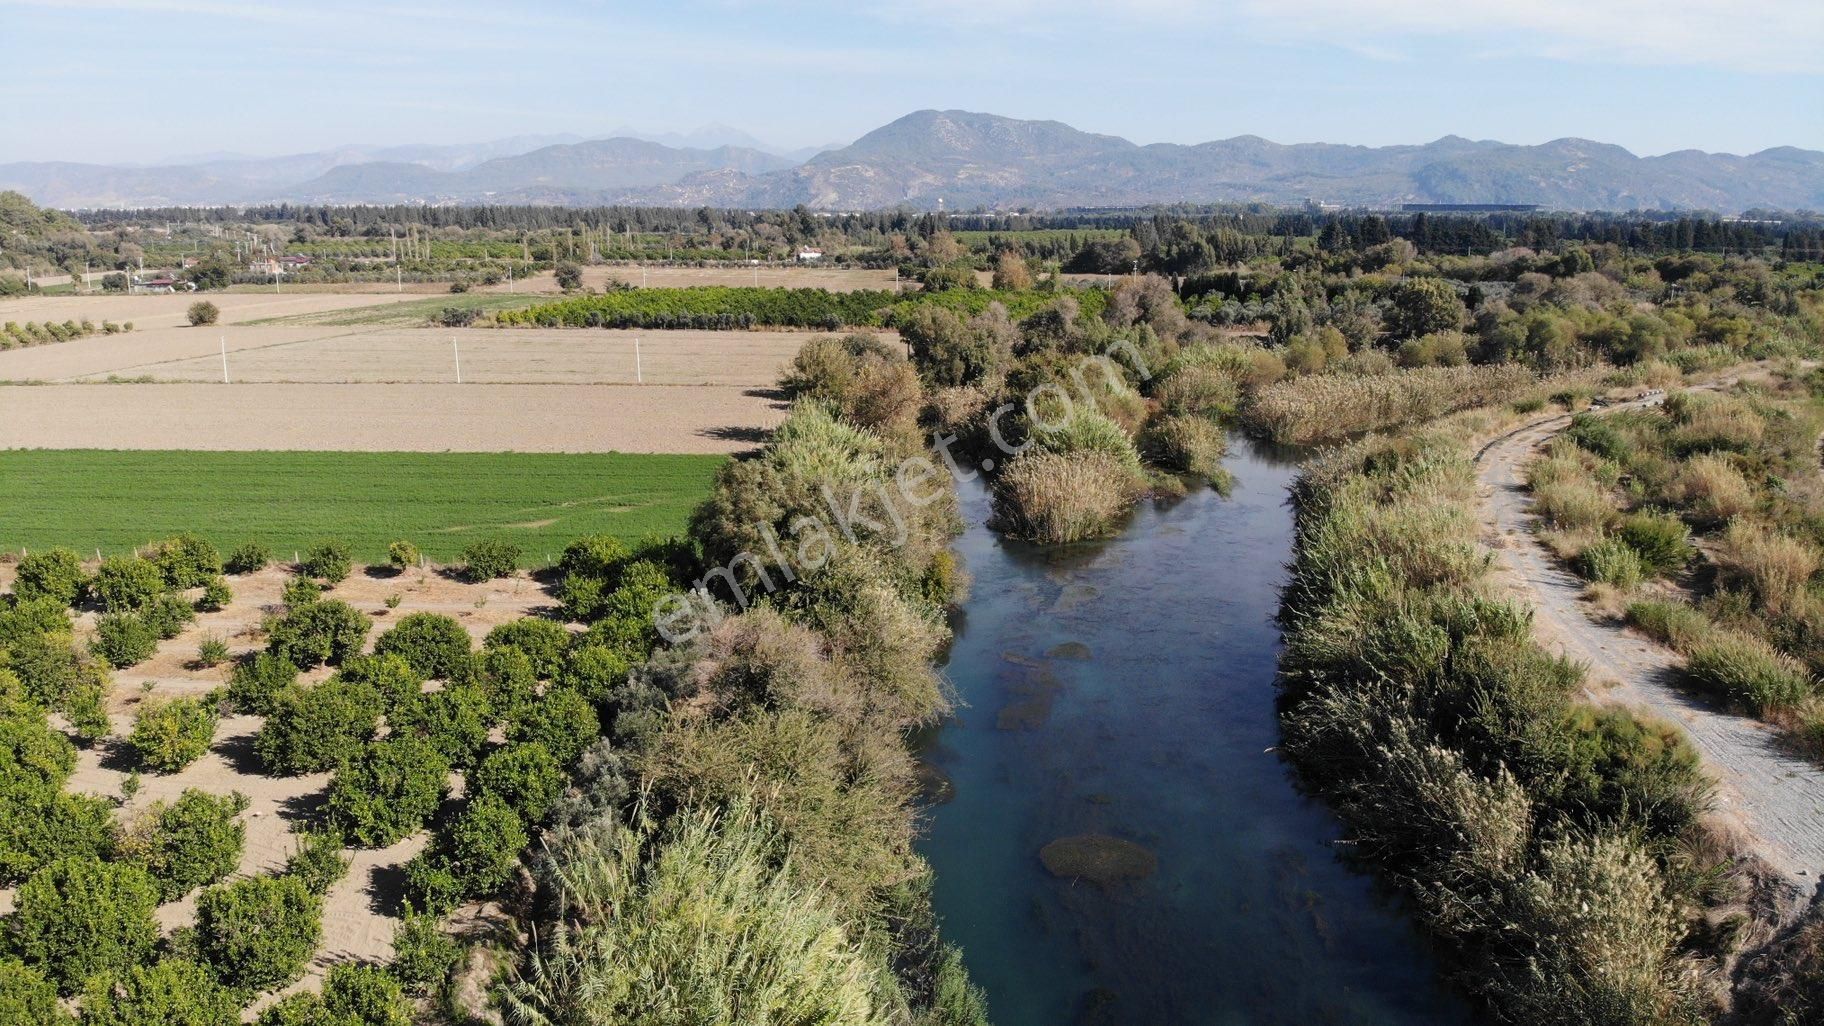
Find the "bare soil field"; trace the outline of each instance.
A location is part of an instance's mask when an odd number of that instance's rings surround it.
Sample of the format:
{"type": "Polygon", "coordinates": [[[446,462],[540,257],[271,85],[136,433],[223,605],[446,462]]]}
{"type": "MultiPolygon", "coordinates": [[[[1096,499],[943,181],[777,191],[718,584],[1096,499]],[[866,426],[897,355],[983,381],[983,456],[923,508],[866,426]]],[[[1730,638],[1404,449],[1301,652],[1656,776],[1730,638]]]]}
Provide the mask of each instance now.
{"type": "Polygon", "coordinates": [[[454,383],[458,355],[464,383],[501,383],[707,385],[770,385],[810,336],[804,333],[769,331],[646,331],[570,329],[518,329],[346,328],[262,325],[226,329],[203,340],[186,328],[147,347],[119,343],[87,349],[91,340],[0,354],[0,379],[53,381],[104,380],[110,376],[178,382],[222,382],[223,370],[218,338],[228,341],[231,382],[354,383],[454,383]]]}
{"type": "Polygon", "coordinates": [[[0,448],[198,449],[209,450],[729,453],[753,448],[763,432],[782,423],[787,407],[769,388],[736,386],[415,384],[74,384],[0,387],[0,448]]]}
{"type": "MultiPolygon", "coordinates": [[[[172,800],[189,787],[220,795],[237,791],[247,796],[246,841],[237,873],[243,875],[279,869],[294,849],[294,831],[305,824],[321,803],[330,774],[284,777],[264,775],[250,745],[262,722],[261,717],[236,715],[221,720],[210,752],[175,774],[143,774],[141,790],[121,807],[120,817],[127,823],[155,802],[172,800]]],[[[229,578],[236,599],[220,612],[200,614],[197,622],[178,637],[161,643],[153,659],[116,675],[109,708],[118,739],[130,732],[136,708],[149,698],[201,694],[226,683],[227,668],[199,669],[189,665],[203,637],[222,636],[236,654],[264,647],[258,628],[264,614],[277,608],[286,572],[271,568],[258,574],[229,578]]],[[[330,592],[376,618],[369,644],[399,618],[413,612],[439,612],[459,619],[478,642],[489,629],[555,604],[542,586],[524,575],[477,585],[453,580],[433,570],[393,574],[381,569],[357,572],[330,592]],[[399,607],[388,611],[383,602],[390,595],[400,595],[399,607]]],[[[346,851],[352,869],[325,898],[322,941],[304,980],[285,989],[315,988],[330,967],[343,961],[387,959],[397,919],[389,915],[398,895],[391,893],[399,867],[425,846],[428,837],[423,832],[385,849],[346,851]]],[[[119,800],[128,765],[114,742],[82,750],[69,789],[119,800]]],[[[193,895],[159,908],[159,923],[168,931],[194,922],[193,895]]],[[[79,635],[93,629],[93,612],[78,620],[79,635]]],[[[305,675],[307,681],[323,680],[332,671],[321,667],[305,675]]],[[[0,585],[9,585],[12,567],[0,567],[0,585]]],[[[0,908],[10,907],[11,892],[0,892],[0,908]]]]}
{"type": "Polygon", "coordinates": [[[267,291],[156,295],[131,295],[109,294],[11,298],[0,300],[0,322],[57,321],[88,319],[98,324],[105,320],[134,323],[137,330],[172,327],[188,327],[186,312],[191,304],[204,298],[219,307],[222,325],[246,320],[386,304],[425,298],[424,296],[389,292],[285,292],[277,294],[267,291]]]}
{"type": "Polygon", "coordinates": [[[316,326],[257,326],[219,325],[207,327],[165,327],[114,335],[96,335],[68,342],[0,351],[0,381],[23,382],[57,382],[87,379],[103,380],[110,376],[130,377],[145,374],[165,363],[190,360],[214,366],[212,373],[199,372],[195,380],[221,381],[220,347],[225,343],[230,352],[289,344],[345,333],[351,329],[316,326]]]}

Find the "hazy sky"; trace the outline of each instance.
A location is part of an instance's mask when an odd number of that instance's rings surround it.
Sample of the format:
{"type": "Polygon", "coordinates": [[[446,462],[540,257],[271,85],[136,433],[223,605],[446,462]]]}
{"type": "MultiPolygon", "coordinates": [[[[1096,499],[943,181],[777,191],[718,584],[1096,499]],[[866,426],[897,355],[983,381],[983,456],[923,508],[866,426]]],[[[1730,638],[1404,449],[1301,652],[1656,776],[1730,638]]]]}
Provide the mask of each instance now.
{"type": "Polygon", "coordinates": [[[1824,0],[1016,0],[650,0],[646,3],[443,0],[418,4],[301,0],[269,5],[228,0],[0,0],[0,160],[160,161],[176,155],[231,151],[266,156],[347,143],[463,142],[530,133],[597,135],[624,125],[659,133],[724,122],[786,148],[845,141],[917,108],[960,108],[1063,122],[1144,142],[1193,142],[1252,133],[1280,142],[1413,143],[1453,134],[1528,144],[1573,135],[1618,143],[1644,155],[1685,148],[1746,152],[1782,144],[1824,149],[1824,0]]]}

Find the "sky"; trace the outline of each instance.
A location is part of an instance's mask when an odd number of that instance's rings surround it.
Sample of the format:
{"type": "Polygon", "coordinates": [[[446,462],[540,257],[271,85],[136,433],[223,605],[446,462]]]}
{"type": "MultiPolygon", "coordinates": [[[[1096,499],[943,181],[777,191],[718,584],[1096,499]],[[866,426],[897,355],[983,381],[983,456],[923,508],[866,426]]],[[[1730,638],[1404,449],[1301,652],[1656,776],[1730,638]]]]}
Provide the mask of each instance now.
{"type": "Polygon", "coordinates": [[[1824,150],[1824,3],[1819,0],[707,0],[617,2],[292,0],[278,5],[222,0],[0,0],[0,159],[156,164],[184,154],[295,154],[339,145],[474,142],[525,134],[601,135],[625,125],[656,134],[726,123],[782,149],[843,143],[918,108],[954,108],[1049,120],[1142,142],[1198,142],[1251,133],[1279,142],[1420,143],[1450,134],[1528,144],[1571,135],[1620,144],[1643,156],[1687,148],[1744,153],[1784,144],[1824,150]]]}

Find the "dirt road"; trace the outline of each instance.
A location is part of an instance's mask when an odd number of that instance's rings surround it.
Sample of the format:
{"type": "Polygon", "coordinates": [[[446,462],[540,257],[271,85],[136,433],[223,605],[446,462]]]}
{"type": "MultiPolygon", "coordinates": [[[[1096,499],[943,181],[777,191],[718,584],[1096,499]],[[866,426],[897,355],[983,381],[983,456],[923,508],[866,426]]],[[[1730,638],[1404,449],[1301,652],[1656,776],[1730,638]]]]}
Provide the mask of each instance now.
{"type": "Polygon", "coordinates": [[[1524,486],[1524,466],[1545,442],[1569,425],[1568,414],[1535,421],[1489,444],[1478,457],[1479,513],[1485,538],[1495,550],[1500,577],[1536,610],[1535,632],[1545,648],[1586,664],[1592,699],[1637,708],[1683,727],[1718,785],[1716,813],[1741,832],[1749,847],[1791,882],[1804,899],[1812,898],[1824,873],[1824,770],[1783,749],[1771,728],[1753,719],[1721,711],[1677,686],[1682,657],[1620,624],[1597,621],[1580,598],[1585,585],[1547,552],[1533,533],[1532,501],[1524,486]]]}

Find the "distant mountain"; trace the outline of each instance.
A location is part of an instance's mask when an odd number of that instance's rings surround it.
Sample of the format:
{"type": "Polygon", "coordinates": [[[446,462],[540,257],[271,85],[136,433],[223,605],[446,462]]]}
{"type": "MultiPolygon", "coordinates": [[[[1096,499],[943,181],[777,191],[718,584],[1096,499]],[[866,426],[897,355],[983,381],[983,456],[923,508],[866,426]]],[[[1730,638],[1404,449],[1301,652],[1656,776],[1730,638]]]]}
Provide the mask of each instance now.
{"type": "Polygon", "coordinates": [[[1117,137],[1082,132],[1056,121],[1026,121],[962,111],[919,111],[868,134],[847,147],[818,154],[794,169],[744,182],[720,181],[721,195],[690,182],[648,194],[648,201],[832,208],[936,207],[940,198],[949,209],[1128,205],[1180,202],[1258,201],[1285,204],[1312,199],[1350,205],[1384,205],[1405,202],[1519,202],[1563,209],[1704,209],[1733,212],[1753,207],[1824,209],[1824,153],[1782,147],[1746,157],[1684,152],[1642,159],[1617,146],[1570,138],[1528,147],[1448,136],[1427,145],[1372,147],[1314,144],[1280,145],[1252,135],[1190,146],[1167,144],[1141,146],[1117,137]]]}
{"type": "Polygon", "coordinates": [[[806,156],[769,154],[749,136],[720,125],[686,135],[550,142],[532,137],[473,146],[346,147],[336,151],[257,160],[220,159],[186,165],[135,167],[50,163],[0,165],[0,189],[16,189],[47,205],[65,207],[271,201],[629,203],[835,209],[1038,208],[1245,201],[1385,206],[1405,202],[1508,202],[1574,210],[1689,209],[1733,213],[1752,208],[1824,210],[1824,153],[1781,147],[1746,156],[1685,151],[1642,159],[1617,146],[1569,137],[1530,147],[1450,136],[1422,145],[1375,147],[1317,144],[1282,145],[1252,135],[1193,145],[1138,145],[1119,137],[1087,133],[1056,121],[1028,121],[972,112],[927,110],[909,114],[846,145],[806,156]]]}

